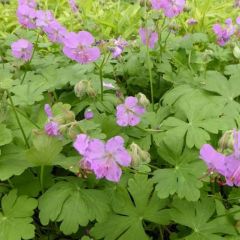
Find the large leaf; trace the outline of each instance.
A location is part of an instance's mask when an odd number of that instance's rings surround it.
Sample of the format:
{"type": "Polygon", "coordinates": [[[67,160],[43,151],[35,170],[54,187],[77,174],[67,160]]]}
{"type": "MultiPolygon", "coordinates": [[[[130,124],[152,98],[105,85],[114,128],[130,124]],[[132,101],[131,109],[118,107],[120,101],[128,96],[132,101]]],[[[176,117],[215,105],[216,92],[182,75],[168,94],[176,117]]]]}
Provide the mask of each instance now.
{"type": "Polygon", "coordinates": [[[33,239],[35,234],[34,231],[35,227],[32,223],[33,220],[32,217],[34,210],[37,206],[37,200],[30,198],[26,196],[17,196],[17,190],[12,190],[9,194],[4,196],[1,202],[2,212],[0,212],[0,239],[10,240],[33,239]]]}
{"type": "Polygon", "coordinates": [[[156,189],[159,198],[166,198],[170,195],[177,194],[179,198],[185,198],[189,201],[195,201],[199,199],[200,195],[200,189],[203,185],[201,181],[199,180],[201,176],[203,176],[206,169],[205,165],[202,161],[198,160],[198,151],[192,150],[185,148],[183,152],[180,144],[179,143],[179,138],[173,137],[167,139],[160,144],[158,151],[162,158],[171,165],[171,168],[159,169],[154,172],[154,176],[153,180],[157,182],[156,189]]]}
{"type": "Polygon", "coordinates": [[[149,239],[143,228],[143,220],[159,224],[167,224],[169,220],[169,210],[165,209],[167,201],[158,199],[155,192],[153,192],[153,181],[147,179],[147,177],[143,175],[139,175],[134,178],[129,180],[128,186],[128,190],[119,187],[116,191],[113,200],[112,205],[113,209],[113,213],[109,215],[106,221],[101,223],[97,223],[92,230],[91,233],[96,239],[115,240],[115,239],[122,240],[136,239],[141,240],[145,240],[149,239]]]}
{"type": "Polygon", "coordinates": [[[11,142],[12,140],[12,134],[10,129],[6,128],[7,127],[3,124],[0,124],[0,146],[1,146],[5,145],[11,142]]]}
{"type": "Polygon", "coordinates": [[[218,216],[214,218],[216,219],[210,220],[215,211],[215,205],[214,200],[208,198],[204,198],[196,202],[190,202],[183,200],[175,199],[171,211],[171,217],[175,222],[188,227],[192,230],[190,234],[183,238],[187,240],[222,240],[226,237],[220,237],[226,234],[235,235],[236,231],[227,217],[223,216],[218,216]]]}
{"type": "Polygon", "coordinates": [[[93,220],[102,221],[106,216],[109,210],[108,204],[108,200],[106,196],[103,191],[92,189],[84,189],[81,185],[80,179],[79,181],[60,182],[51,187],[49,190],[42,195],[39,201],[39,206],[40,212],[39,216],[42,224],[47,225],[50,221],[54,221],[61,222],[60,229],[64,234],[68,235],[74,233],[78,231],[79,225],[86,226],[88,222],[93,220]]]}
{"type": "Polygon", "coordinates": [[[193,98],[191,102],[187,100],[181,101],[177,109],[176,116],[167,118],[163,123],[163,127],[168,130],[166,133],[167,136],[181,136],[182,141],[186,137],[186,144],[189,148],[193,148],[195,145],[198,149],[205,143],[211,139],[209,133],[217,134],[219,130],[227,130],[232,127],[234,127],[234,123],[233,119],[224,117],[220,117],[221,113],[221,107],[213,103],[210,103],[207,105],[198,100],[198,98],[193,98]]]}
{"type": "Polygon", "coordinates": [[[2,149],[2,153],[0,156],[0,180],[6,180],[14,175],[20,175],[26,169],[31,165],[27,162],[25,155],[25,153],[22,149],[18,148],[14,145],[11,145],[11,144],[4,147],[2,149]]]}

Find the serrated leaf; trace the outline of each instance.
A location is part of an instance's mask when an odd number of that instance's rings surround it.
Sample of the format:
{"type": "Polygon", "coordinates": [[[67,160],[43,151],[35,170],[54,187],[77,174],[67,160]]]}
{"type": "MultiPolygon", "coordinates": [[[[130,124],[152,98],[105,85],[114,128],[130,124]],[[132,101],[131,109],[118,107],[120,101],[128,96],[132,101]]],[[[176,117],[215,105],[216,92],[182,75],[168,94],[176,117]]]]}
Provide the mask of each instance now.
{"type": "Polygon", "coordinates": [[[32,217],[34,210],[37,206],[37,200],[33,199],[26,196],[17,196],[17,190],[12,190],[9,194],[4,196],[1,203],[2,208],[2,212],[0,212],[0,239],[10,240],[33,239],[35,234],[34,231],[35,227],[32,223],[33,220],[32,217]]]}
{"type": "Polygon", "coordinates": [[[185,198],[189,201],[197,201],[200,196],[200,189],[203,185],[199,178],[204,175],[206,168],[203,162],[198,160],[198,151],[192,150],[185,148],[183,152],[179,143],[179,138],[172,137],[167,139],[159,145],[158,151],[162,158],[166,161],[172,165],[172,168],[159,169],[154,172],[154,181],[157,182],[156,188],[157,194],[159,198],[166,198],[172,195],[177,194],[180,199],[185,198]]]}
{"type": "Polygon", "coordinates": [[[64,234],[69,235],[78,231],[79,225],[86,226],[88,222],[93,220],[102,221],[106,216],[109,210],[108,204],[108,200],[106,196],[103,191],[92,189],[84,189],[81,185],[81,181],[70,182],[60,182],[51,187],[49,190],[42,195],[39,201],[39,206],[40,212],[39,216],[42,224],[47,225],[50,221],[54,221],[61,222],[60,229],[64,234]]]}
{"type": "Polygon", "coordinates": [[[149,239],[148,235],[144,232],[143,223],[144,220],[155,223],[160,224],[167,224],[169,220],[168,215],[169,214],[167,209],[164,209],[168,201],[158,199],[156,195],[153,191],[153,182],[143,175],[137,175],[134,179],[130,179],[128,183],[128,190],[118,187],[114,195],[112,205],[113,209],[113,213],[109,215],[106,221],[101,223],[97,223],[92,230],[91,233],[96,239],[115,240],[115,239],[122,240],[136,239],[141,240],[145,240],[149,239]]]}
{"type": "Polygon", "coordinates": [[[183,238],[189,240],[216,240],[225,239],[223,235],[227,234],[232,235],[236,235],[236,232],[234,228],[228,218],[224,216],[220,217],[216,217],[215,219],[211,220],[211,218],[215,211],[215,205],[214,200],[205,197],[197,202],[190,202],[183,200],[175,199],[172,206],[171,213],[172,220],[182,225],[189,227],[193,231],[188,235],[183,238]]]}

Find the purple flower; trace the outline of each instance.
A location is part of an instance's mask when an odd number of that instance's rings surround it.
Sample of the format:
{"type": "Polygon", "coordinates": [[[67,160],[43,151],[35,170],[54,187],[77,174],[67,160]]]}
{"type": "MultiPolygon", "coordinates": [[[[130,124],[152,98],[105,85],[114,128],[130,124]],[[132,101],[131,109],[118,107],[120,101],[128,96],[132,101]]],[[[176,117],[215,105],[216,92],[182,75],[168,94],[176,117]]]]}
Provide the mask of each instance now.
{"type": "Polygon", "coordinates": [[[36,13],[35,9],[32,8],[27,6],[28,5],[20,5],[17,10],[17,15],[19,23],[24,27],[31,29],[35,29],[37,28],[36,23],[36,13]]]}
{"type": "Polygon", "coordinates": [[[64,42],[65,37],[68,33],[65,27],[62,26],[58,21],[54,20],[49,23],[51,24],[49,24],[43,28],[43,30],[46,34],[47,35],[49,40],[53,42],[63,44],[64,42]]]}
{"type": "Polygon", "coordinates": [[[234,7],[235,7],[239,8],[240,6],[240,0],[235,0],[234,7]]]}
{"type": "Polygon", "coordinates": [[[134,126],[138,124],[139,124],[140,120],[141,120],[140,117],[145,112],[145,108],[138,103],[138,99],[135,97],[127,97],[124,103],[117,106],[116,116],[117,118],[117,124],[120,126],[134,126]]]}
{"type": "Polygon", "coordinates": [[[79,10],[77,4],[75,0],[68,0],[70,7],[73,13],[77,13],[79,10]]]}
{"type": "Polygon", "coordinates": [[[126,41],[120,38],[116,39],[118,40],[114,40],[113,45],[114,43],[114,47],[111,49],[113,58],[115,58],[119,57],[122,53],[124,49],[128,44],[126,41]]]}
{"type": "Polygon", "coordinates": [[[48,118],[48,122],[46,123],[44,128],[46,133],[50,136],[58,136],[60,135],[60,131],[59,124],[57,122],[53,121],[53,115],[52,110],[49,104],[45,104],[44,109],[45,112],[48,118]]]}
{"type": "Polygon", "coordinates": [[[96,139],[90,139],[86,134],[81,134],[77,136],[75,143],[74,141],[74,146],[81,155],[83,155],[84,161],[82,165],[93,171],[97,178],[105,178],[110,181],[119,182],[120,178],[122,174],[121,166],[130,166],[131,162],[131,157],[127,150],[125,149],[124,145],[124,141],[122,137],[118,136],[112,138],[105,143],[103,141],[96,139]]]}
{"type": "Polygon", "coordinates": [[[163,10],[166,17],[171,18],[172,18],[178,15],[183,11],[185,4],[185,0],[151,0],[151,2],[153,9],[159,10],[161,9],[163,10]]]}
{"type": "Polygon", "coordinates": [[[59,128],[59,124],[57,122],[51,121],[47,123],[46,123],[44,128],[46,133],[50,136],[58,136],[60,135],[59,128]]]}
{"type": "Polygon", "coordinates": [[[199,22],[196,20],[197,19],[191,18],[186,21],[189,26],[192,26],[197,24],[199,22]]]}
{"type": "Polygon", "coordinates": [[[36,11],[36,23],[37,27],[43,28],[43,30],[49,26],[55,19],[51,11],[47,11],[40,10],[36,11]]]}
{"type": "Polygon", "coordinates": [[[24,5],[26,5],[31,8],[36,8],[37,6],[37,5],[36,1],[32,0],[18,0],[18,4],[19,6],[24,5]]]}
{"type": "Polygon", "coordinates": [[[13,56],[19,59],[21,59],[25,61],[29,61],[31,59],[33,51],[33,44],[27,40],[23,39],[19,39],[19,40],[11,44],[11,47],[13,56]]]}
{"type": "Polygon", "coordinates": [[[239,15],[236,19],[236,22],[239,26],[240,24],[240,17],[239,15]]]}
{"type": "Polygon", "coordinates": [[[220,46],[224,46],[229,41],[231,36],[234,34],[235,30],[235,26],[233,26],[231,18],[228,18],[225,22],[226,26],[224,27],[223,28],[220,24],[216,24],[213,26],[213,30],[214,32],[217,36],[217,42],[220,46]]]}
{"type": "Polygon", "coordinates": [[[87,109],[84,113],[84,118],[88,120],[92,119],[94,116],[94,114],[91,109],[87,109]]]}
{"type": "Polygon", "coordinates": [[[140,28],[139,30],[139,34],[141,38],[143,44],[147,45],[148,47],[153,49],[155,44],[158,40],[158,36],[157,32],[152,32],[151,30],[144,28],[140,28]]]}
{"type": "Polygon", "coordinates": [[[235,131],[234,129],[234,139],[233,152],[229,155],[225,155],[216,151],[211,145],[207,144],[203,145],[200,151],[200,156],[205,162],[210,170],[213,171],[217,172],[224,176],[226,180],[226,184],[230,186],[237,185],[235,186],[240,186],[240,131],[235,131]]]}
{"type": "Polygon", "coordinates": [[[71,32],[67,34],[64,40],[64,46],[63,51],[65,55],[71,59],[76,61],[82,64],[85,64],[96,61],[100,56],[100,51],[98,47],[92,47],[93,42],[94,44],[94,39],[92,35],[88,32],[84,31],[81,31],[77,33],[71,32]]]}

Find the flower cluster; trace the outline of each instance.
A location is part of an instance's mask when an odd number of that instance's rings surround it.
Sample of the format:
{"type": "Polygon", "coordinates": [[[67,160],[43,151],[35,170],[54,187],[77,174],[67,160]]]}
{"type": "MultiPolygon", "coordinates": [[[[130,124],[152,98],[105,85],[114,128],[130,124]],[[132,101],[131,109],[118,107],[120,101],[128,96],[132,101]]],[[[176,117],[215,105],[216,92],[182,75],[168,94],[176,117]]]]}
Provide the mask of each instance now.
{"type": "Polygon", "coordinates": [[[225,177],[226,181],[226,184],[230,186],[237,185],[235,186],[240,186],[240,131],[236,131],[234,130],[232,134],[233,134],[233,148],[231,153],[226,155],[215,150],[212,146],[208,144],[204,144],[201,149],[200,151],[200,155],[201,159],[203,159],[207,165],[210,171],[216,172],[220,174],[225,177]]]}
{"type": "Polygon", "coordinates": [[[225,25],[227,25],[224,27],[219,24],[214,24],[213,29],[213,30],[217,37],[217,42],[220,46],[224,46],[229,41],[231,37],[234,33],[236,28],[234,26],[231,18],[229,18],[225,21],[225,25]]]}
{"type": "Polygon", "coordinates": [[[185,0],[151,0],[151,2],[153,9],[160,10],[160,9],[163,10],[165,16],[169,18],[172,18],[178,15],[183,11],[185,4],[185,0]]]}
{"type": "Polygon", "coordinates": [[[13,56],[17,58],[17,59],[21,59],[25,61],[29,61],[31,59],[33,50],[33,45],[32,43],[25,39],[19,39],[19,40],[11,44],[11,47],[13,56]]]}
{"type": "Polygon", "coordinates": [[[124,167],[130,166],[131,162],[131,157],[127,150],[125,149],[124,145],[124,141],[122,137],[116,136],[108,140],[106,143],[98,139],[92,139],[85,134],[79,134],[76,139],[74,143],[74,147],[83,157],[81,162],[81,166],[87,170],[92,170],[98,179],[102,178],[106,178],[107,180],[115,182],[119,182],[122,174],[121,166],[126,166],[124,167]]]}
{"type": "Polygon", "coordinates": [[[134,97],[131,96],[126,98],[124,103],[117,106],[116,116],[117,118],[117,124],[120,126],[135,126],[140,123],[141,118],[140,118],[145,112],[145,108],[141,105],[139,103],[138,99],[135,97],[134,97]]]}

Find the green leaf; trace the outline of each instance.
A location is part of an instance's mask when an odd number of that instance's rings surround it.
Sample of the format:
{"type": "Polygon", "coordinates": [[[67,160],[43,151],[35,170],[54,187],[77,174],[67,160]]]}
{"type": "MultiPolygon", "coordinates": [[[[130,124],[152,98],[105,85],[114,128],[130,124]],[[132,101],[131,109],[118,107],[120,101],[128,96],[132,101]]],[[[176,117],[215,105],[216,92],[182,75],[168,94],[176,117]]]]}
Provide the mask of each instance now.
{"type": "Polygon", "coordinates": [[[163,208],[167,205],[167,201],[158,199],[156,195],[153,191],[153,182],[147,179],[147,176],[141,175],[137,175],[134,179],[130,179],[128,185],[128,189],[118,187],[114,195],[112,205],[113,213],[108,216],[105,222],[97,223],[92,230],[91,233],[96,239],[115,240],[115,239],[122,240],[136,239],[141,240],[145,240],[149,239],[143,228],[143,220],[159,224],[167,224],[169,220],[169,210],[163,208]]]}
{"type": "Polygon", "coordinates": [[[9,70],[5,69],[1,69],[0,72],[0,89],[10,89],[12,86],[13,81],[12,79],[12,75],[9,70]]]}
{"type": "Polygon", "coordinates": [[[2,153],[0,156],[0,180],[2,180],[3,181],[8,179],[14,175],[20,175],[26,169],[30,166],[25,157],[25,152],[23,152],[23,150],[18,148],[14,145],[6,145],[9,147],[4,147],[1,149],[2,153]]]}
{"type": "Polygon", "coordinates": [[[60,229],[64,234],[69,235],[78,231],[79,225],[86,226],[88,222],[93,220],[102,221],[106,216],[109,210],[108,204],[108,200],[106,196],[103,191],[99,190],[91,189],[85,189],[81,186],[81,182],[79,180],[74,182],[60,182],[51,187],[51,188],[40,197],[39,204],[40,213],[39,216],[42,224],[47,225],[50,221],[54,221],[61,222],[60,229]]]}
{"type": "Polygon", "coordinates": [[[54,165],[58,160],[61,156],[60,153],[62,149],[62,142],[58,139],[50,136],[44,135],[36,135],[33,141],[33,147],[26,152],[26,156],[28,161],[33,164],[33,166],[54,165]]]}
{"type": "Polygon", "coordinates": [[[190,234],[183,238],[187,240],[216,240],[225,239],[225,237],[220,237],[224,234],[236,235],[236,232],[234,228],[228,218],[224,216],[220,217],[216,217],[212,220],[213,215],[215,211],[215,205],[214,200],[208,198],[204,198],[196,202],[190,202],[183,200],[175,199],[172,206],[171,213],[172,220],[179,224],[189,227],[192,231],[190,234]]]}
{"type": "Polygon", "coordinates": [[[7,128],[6,127],[4,124],[0,124],[0,137],[1,135],[0,142],[0,146],[2,146],[10,143],[11,142],[13,137],[12,136],[11,130],[7,128]]]}
{"type": "Polygon", "coordinates": [[[180,199],[185,198],[189,201],[197,201],[200,196],[200,189],[203,185],[199,178],[204,175],[206,169],[205,165],[202,161],[198,160],[198,151],[192,150],[185,148],[183,152],[179,143],[179,138],[173,137],[168,139],[167,139],[159,145],[158,151],[162,158],[173,166],[172,168],[159,169],[154,172],[154,181],[157,182],[156,188],[157,194],[159,198],[166,198],[172,195],[177,194],[180,199]]]}
{"type": "Polygon", "coordinates": [[[25,106],[26,105],[30,105],[34,104],[34,103],[42,100],[43,98],[43,93],[46,89],[46,87],[41,82],[35,81],[36,82],[32,82],[25,84],[13,87],[11,90],[15,95],[13,98],[14,103],[17,105],[21,105],[25,106]]]}
{"type": "Polygon", "coordinates": [[[17,190],[12,190],[9,194],[4,196],[1,203],[2,208],[2,212],[0,212],[0,239],[10,240],[33,239],[35,234],[34,231],[35,227],[32,223],[33,220],[32,217],[34,210],[37,206],[37,200],[33,199],[26,196],[17,196],[17,190]]]}
{"type": "Polygon", "coordinates": [[[166,133],[167,136],[181,136],[181,140],[182,139],[186,138],[186,144],[189,148],[193,148],[195,145],[198,149],[205,143],[210,140],[209,132],[212,133],[217,134],[219,130],[227,130],[235,125],[233,119],[224,117],[220,117],[221,111],[221,107],[213,103],[206,104],[198,100],[198,98],[193,98],[191,102],[184,100],[180,101],[177,110],[175,117],[170,117],[166,119],[163,123],[163,127],[168,130],[166,133]]]}

